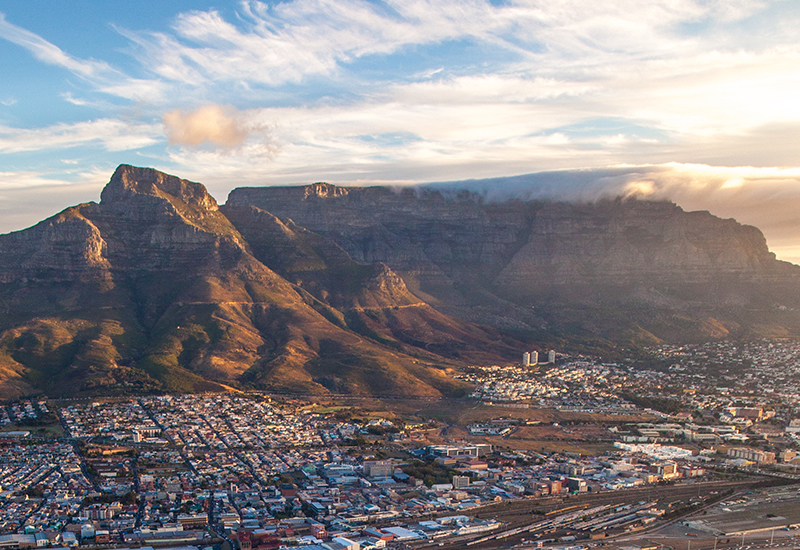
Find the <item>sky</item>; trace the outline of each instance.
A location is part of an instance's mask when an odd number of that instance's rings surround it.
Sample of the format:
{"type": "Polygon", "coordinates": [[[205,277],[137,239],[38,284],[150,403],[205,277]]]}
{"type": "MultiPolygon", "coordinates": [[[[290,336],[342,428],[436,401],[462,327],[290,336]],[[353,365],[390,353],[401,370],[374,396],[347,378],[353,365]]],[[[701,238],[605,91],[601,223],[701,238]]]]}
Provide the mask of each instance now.
{"type": "Polygon", "coordinates": [[[704,210],[760,227],[778,258],[800,263],[800,22],[798,0],[288,0],[283,2],[229,1],[2,0],[0,14],[0,233],[22,229],[71,205],[95,199],[119,163],[148,166],[203,183],[221,204],[233,187],[316,182],[397,185],[475,179],[531,197],[582,201],[617,195],[673,200],[688,210],[704,210]]]}

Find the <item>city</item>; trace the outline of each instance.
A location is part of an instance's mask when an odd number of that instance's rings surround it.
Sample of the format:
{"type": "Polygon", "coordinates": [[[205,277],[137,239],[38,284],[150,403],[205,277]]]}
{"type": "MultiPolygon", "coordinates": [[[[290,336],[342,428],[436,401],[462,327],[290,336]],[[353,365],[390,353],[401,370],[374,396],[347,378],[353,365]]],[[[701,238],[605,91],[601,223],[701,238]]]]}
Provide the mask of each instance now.
{"type": "MultiPolygon", "coordinates": [[[[601,362],[590,357],[550,354],[548,363],[467,368],[459,377],[476,387],[470,398],[438,404],[424,401],[401,405],[354,399],[311,400],[252,393],[150,396],[123,399],[21,400],[0,408],[0,547],[227,545],[243,549],[303,546],[308,550],[382,547],[387,544],[490,544],[525,534],[540,543],[593,541],[648,530],[685,507],[684,514],[739,493],[744,488],[797,482],[799,421],[794,417],[800,345],[778,341],[762,341],[740,346],[723,343],[650,349],[658,364],[654,369],[601,362]],[[487,510],[536,503],[556,515],[522,528],[487,510]],[[559,513],[557,502],[607,494],[609,501],[559,513]],[[626,494],[647,489],[650,493],[632,503],[626,494]]],[[[800,520],[785,512],[778,528],[789,528],[800,520]]]]}
{"type": "Polygon", "coordinates": [[[3,0],[0,4],[0,542],[0,550],[800,550],[800,112],[800,2],[781,0],[374,0],[54,1],[3,0]]]}

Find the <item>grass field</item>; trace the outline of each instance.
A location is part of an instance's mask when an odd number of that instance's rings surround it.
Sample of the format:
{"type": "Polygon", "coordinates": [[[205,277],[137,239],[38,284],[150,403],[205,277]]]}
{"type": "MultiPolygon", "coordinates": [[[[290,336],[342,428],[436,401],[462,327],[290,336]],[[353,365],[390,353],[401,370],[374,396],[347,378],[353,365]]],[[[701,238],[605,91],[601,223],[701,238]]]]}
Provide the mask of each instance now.
{"type": "Polygon", "coordinates": [[[418,415],[435,419],[448,424],[468,424],[478,422],[483,422],[496,418],[505,418],[546,423],[622,423],[651,421],[656,417],[646,414],[640,414],[627,416],[602,414],[567,412],[550,409],[528,408],[528,409],[492,406],[466,400],[440,400],[435,402],[430,402],[417,411],[418,415]]]}
{"type": "Polygon", "coordinates": [[[583,455],[600,454],[613,448],[611,433],[607,429],[608,425],[648,421],[653,421],[653,416],[644,414],[625,416],[592,414],[559,411],[554,409],[526,409],[492,406],[466,399],[374,399],[342,397],[327,399],[318,399],[303,408],[314,413],[324,414],[346,412],[355,420],[363,421],[378,418],[409,423],[433,423],[437,428],[420,434],[418,442],[422,444],[439,444],[457,440],[475,443],[489,443],[496,447],[541,452],[579,453],[583,455]],[[471,436],[467,430],[467,425],[486,422],[500,418],[515,420],[521,424],[508,436],[471,436]]]}
{"type": "Polygon", "coordinates": [[[32,436],[55,438],[60,438],[66,436],[60,423],[56,423],[41,425],[33,425],[17,424],[11,423],[6,426],[3,431],[5,432],[14,431],[29,431],[32,436]]]}

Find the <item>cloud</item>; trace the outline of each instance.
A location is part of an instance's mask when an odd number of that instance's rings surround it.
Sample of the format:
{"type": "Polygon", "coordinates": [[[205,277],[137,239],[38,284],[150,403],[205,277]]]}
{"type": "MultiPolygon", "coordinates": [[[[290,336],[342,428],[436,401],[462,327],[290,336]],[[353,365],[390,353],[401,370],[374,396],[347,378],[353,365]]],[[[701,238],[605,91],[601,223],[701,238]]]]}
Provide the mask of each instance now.
{"type": "Polygon", "coordinates": [[[113,170],[113,166],[94,167],[91,171],[82,172],[66,177],[42,174],[29,171],[10,171],[0,172],[0,227],[0,233],[18,230],[35,224],[49,216],[61,211],[70,206],[98,199],[101,190],[113,170]]]}
{"type": "Polygon", "coordinates": [[[479,34],[488,36],[487,27],[508,26],[511,21],[488,3],[473,0],[456,4],[443,4],[419,0],[404,2],[389,2],[386,7],[360,0],[296,0],[271,6],[257,1],[243,2],[239,28],[224,20],[217,11],[193,11],[181,14],[174,25],[174,34],[119,30],[137,46],[141,63],[152,67],[155,73],[168,80],[192,84],[214,81],[237,81],[275,85],[290,82],[300,82],[308,75],[333,75],[340,65],[368,55],[393,53],[410,44],[428,44],[479,34]]]}
{"type": "Polygon", "coordinates": [[[61,49],[32,32],[12,24],[7,21],[2,13],[0,13],[0,37],[21,46],[31,52],[36,58],[45,63],[63,67],[78,75],[89,78],[93,77],[103,72],[111,70],[108,64],[102,62],[81,60],[65,53],[61,49]]]}
{"type": "Polygon", "coordinates": [[[152,145],[159,141],[161,133],[158,125],[111,119],[99,119],[91,121],[70,124],[58,124],[46,127],[30,129],[0,126],[0,152],[5,154],[35,151],[66,149],[83,145],[100,144],[107,151],[124,151],[138,149],[152,145]]]}
{"type": "Polygon", "coordinates": [[[103,61],[81,59],[68,54],[58,47],[32,32],[7,22],[4,15],[0,12],[0,37],[18,45],[26,49],[36,58],[44,63],[64,68],[84,80],[91,83],[100,91],[128,99],[139,100],[152,100],[161,97],[163,90],[162,85],[157,81],[132,78],[103,61]]]}
{"type": "Polygon", "coordinates": [[[268,135],[268,125],[256,122],[245,114],[228,105],[209,104],[188,112],[178,109],[165,113],[162,118],[170,144],[194,148],[211,145],[227,150],[239,148],[252,136],[257,136],[261,138],[260,148],[262,154],[274,151],[268,135]]]}
{"type": "Polygon", "coordinates": [[[227,148],[233,148],[242,145],[248,136],[248,131],[243,122],[232,107],[225,107],[217,105],[207,105],[186,113],[181,110],[176,110],[165,113],[162,120],[166,128],[170,144],[174,144],[195,147],[208,143],[227,148]]]}
{"type": "MultiPolygon", "coordinates": [[[[514,173],[579,166],[658,163],[674,161],[728,165],[740,162],[739,153],[749,140],[769,157],[790,159],[795,151],[774,134],[752,142],[760,127],[800,122],[800,45],[791,29],[771,29],[762,44],[742,46],[740,25],[752,25],[748,18],[771,7],[766,2],[671,0],[644,2],[620,0],[600,4],[579,0],[554,3],[540,0],[438,2],[415,0],[376,3],[359,0],[293,0],[272,5],[251,1],[242,3],[238,19],[226,19],[217,11],[189,11],[178,16],[170,33],[119,30],[136,45],[140,62],[165,82],[219,99],[219,103],[276,105],[247,111],[246,120],[268,120],[282,145],[281,160],[270,166],[271,174],[308,173],[326,167],[329,176],[387,179],[419,178],[427,170],[428,179],[514,173]],[[448,44],[494,52],[495,58],[474,60],[449,50],[448,44]],[[396,75],[394,62],[419,58],[426,59],[428,67],[410,64],[407,74],[396,75]],[[390,134],[416,136],[412,141],[368,141],[363,137],[390,134]],[[619,129],[594,125],[599,120],[614,120],[619,129]],[[359,73],[358,59],[366,59],[371,71],[359,73]],[[294,85],[314,81],[307,89],[294,85]],[[448,54],[431,54],[442,47],[448,54]]],[[[245,144],[250,134],[230,109],[205,113],[170,111],[164,121],[171,143],[196,148],[205,145],[229,150],[245,144]]],[[[229,161],[246,164],[239,153],[229,161]]],[[[752,153],[747,162],[759,163],[752,153]]]]}
{"type": "Polygon", "coordinates": [[[429,184],[441,188],[467,188],[483,195],[489,200],[504,200],[510,198],[564,200],[595,200],[605,197],[637,197],[642,199],[671,200],[688,211],[705,210],[724,218],[734,218],[739,222],[756,226],[765,234],[770,248],[781,259],[800,264],[800,248],[797,244],[800,233],[800,219],[796,214],[800,207],[800,168],[786,168],[739,166],[714,166],[702,164],[667,163],[655,165],[625,165],[594,169],[550,171],[503,178],[492,178],[429,184]]]}
{"type": "Polygon", "coordinates": [[[0,190],[6,191],[10,189],[28,189],[40,187],[48,187],[66,185],[70,185],[73,183],[63,179],[51,177],[33,172],[27,171],[4,171],[0,173],[0,190]]]}
{"type": "MultiPolygon", "coordinates": [[[[171,33],[117,29],[135,45],[141,64],[166,80],[193,85],[223,81],[265,84],[275,86],[289,82],[296,83],[314,75],[334,76],[359,58],[400,53],[410,46],[441,45],[450,41],[465,40],[506,51],[504,65],[514,58],[533,65],[546,77],[548,72],[568,73],[579,79],[607,70],[612,71],[637,63],[706,52],[741,50],[739,39],[724,29],[770,7],[768,2],[671,0],[638,3],[631,0],[597,3],[582,0],[566,0],[556,3],[543,0],[512,0],[498,5],[482,0],[447,2],[431,0],[388,0],[382,4],[359,0],[293,0],[272,5],[252,0],[242,2],[237,24],[227,21],[216,11],[191,11],[178,15],[171,33]],[[699,30],[693,35],[686,25],[697,25],[699,30]]],[[[770,30],[770,39],[762,42],[761,50],[791,39],[791,30],[770,30]]],[[[415,72],[417,78],[431,78],[439,66],[415,72]]]]}
{"type": "MultiPolygon", "coordinates": [[[[314,111],[319,107],[348,104],[357,112],[385,100],[410,111],[472,105],[470,116],[457,125],[476,135],[486,130],[480,109],[504,111],[506,106],[518,109],[519,129],[527,121],[535,132],[560,133],[575,143],[576,139],[556,126],[604,117],[621,117],[684,141],[747,132],[751,127],[777,121],[800,120],[800,108],[795,100],[800,90],[800,48],[788,15],[786,28],[771,28],[759,45],[743,45],[740,23],[770,7],[769,2],[678,0],[591,2],[584,0],[511,0],[498,5],[484,0],[445,2],[429,0],[390,0],[382,4],[359,0],[292,0],[271,5],[256,1],[242,1],[237,19],[227,20],[217,11],[188,11],[177,16],[170,32],[135,31],[116,27],[130,41],[142,71],[155,76],[151,79],[131,78],[101,61],[76,59],[33,33],[2,21],[0,35],[23,45],[45,62],[64,66],[93,83],[98,91],[122,97],[158,102],[161,113],[175,106],[172,97],[192,102],[201,97],[216,103],[273,104],[276,95],[289,110],[301,104],[314,111]],[[405,58],[428,57],[429,67],[410,66],[409,73],[398,79],[394,64],[368,74],[360,74],[355,62],[363,58],[378,69],[389,54],[405,58]],[[423,47],[440,48],[458,41],[474,47],[474,51],[496,51],[492,59],[471,60],[467,54],[432,55],[423,47]],[[293,100],[290,84],[307,82],[320,77],[312,94],[293,100]]],[[[628,144],[639,150],[644,141],[630,135],[608,135],[610,148],[628,144]]],[[[179,135],[169,134],[174,143],[196,146],[179,135]]],[[[688,159],[649,158],[651,162],[688,159]]],[[[204,141],[222,146],[213,136],[204,141]]],[[[516,133],[507,139],[525,139],[516,133]]]]}
{"type": "Polygon", "coordinates": [[[79,106],[84,106],[88,105],[88,102],[84,100],[73,97],[72,93],[66,92],[61,94],[61,97],[66,101],[74,105],[79,106]]]}

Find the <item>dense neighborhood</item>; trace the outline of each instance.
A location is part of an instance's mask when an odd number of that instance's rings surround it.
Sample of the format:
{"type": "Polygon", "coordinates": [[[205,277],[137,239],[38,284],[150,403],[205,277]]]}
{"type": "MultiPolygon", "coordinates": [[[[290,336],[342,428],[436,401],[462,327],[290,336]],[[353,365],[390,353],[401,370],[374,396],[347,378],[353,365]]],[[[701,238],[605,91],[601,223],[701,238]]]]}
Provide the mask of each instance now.
{"type": "MultiPolygon", "coordinates": [[[[150,396],[136,398],[58,401],[31,399],[10,403],[0,409],[0,546],[12,548],[90,545],[235,545],[243,549],[302,545],[311,550],[382,548],[385,544],[494,535],[503,531],[503,522],[478,516],[478,511],[501,503],[726,480],[731,472],[765,472],[795,478],[800,424],[794,417],[797,346],[768,341],[739,348],[724,344],[657,348],[653,356],[667,360],[659,370],[604,363],[590,357],[561,355],[546,365],[472,367],[460,377],[476,385],[471,401],[494,415],[454,433],[430,418],[357,417],[357,409],[254,393],[150,396]],[[537,433],[540,439],[586,439],[605,445],[603,452],[584,453],[516,445],[526,433],[537,433]],[[550,423],[508,413],[548,410],[582,419],[550,423]],[[710,384],[704,373],[723,365],[738,372],[710,384]],[[668,406],[680,398],[683,407],[674,411],[668,406]]],[[[578,515],[561,514],[557,523],[575,535],[592,538],[643,528],[671,511],[655,498],[633,506],[601,505],[578,515]]]]}

